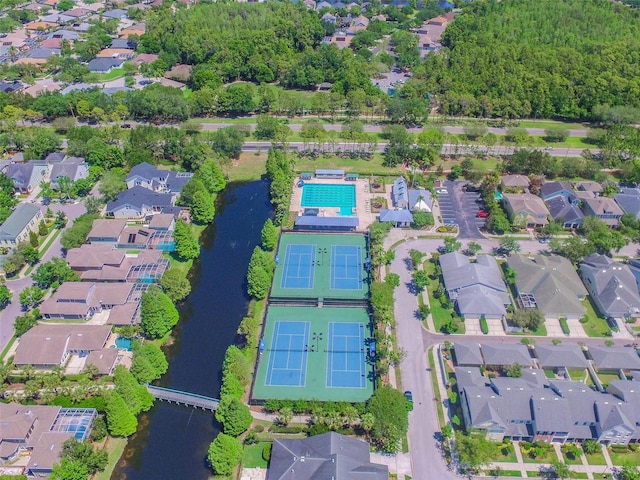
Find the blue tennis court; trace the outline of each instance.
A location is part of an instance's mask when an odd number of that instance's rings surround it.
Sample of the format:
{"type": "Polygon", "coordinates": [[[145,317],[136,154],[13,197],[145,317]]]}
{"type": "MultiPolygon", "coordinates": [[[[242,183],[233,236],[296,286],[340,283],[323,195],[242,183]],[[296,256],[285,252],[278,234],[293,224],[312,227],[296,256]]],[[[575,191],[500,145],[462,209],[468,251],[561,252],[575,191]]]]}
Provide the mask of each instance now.
{"type": "Polygon", "coordinates": [[[279,321],[274,323],[274,331],[265,382],[267,386],[304,386],[306,381],[307,359],[307,351],[309,332],[309,322],[279,321]]]}
{"type": "Polygon", "coordinates": [[[366,373],[364,336],[364,323],[345,323],[329,322],[328,338],[327,371],[326,386],[334,388],[365,388],[367,383],[366,373]]]}
{"type": "Polygon", "coordinates": [[[289,244],[286,249],[283,273],[281,281],[281,288],[298,289],[312,289],[314,284],[315,260],[316,245],[304,244],[289,244]]]}
{"type": "Polygon", "coordinates": [[[332,245],[331,254],[331,265],[330,288],[334,290],[361,290],[363,286],[362,265],[362,258],[360,246],[354,245],[332,245]]]}

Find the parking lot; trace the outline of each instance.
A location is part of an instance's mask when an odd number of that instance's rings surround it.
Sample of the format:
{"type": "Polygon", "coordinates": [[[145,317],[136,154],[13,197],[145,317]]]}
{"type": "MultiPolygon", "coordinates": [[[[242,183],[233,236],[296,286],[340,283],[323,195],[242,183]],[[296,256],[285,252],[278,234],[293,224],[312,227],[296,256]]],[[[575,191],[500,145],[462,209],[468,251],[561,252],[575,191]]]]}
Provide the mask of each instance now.
{"type": "MultiPolygon", "coordinates": [[[[457,224],[456,214],[455,209],[453,204],[453,200],[450,194],[450,190],[451,186],[449,188],[442,186],[444,187],[437,188],[436,192],[438,196],[438,201],[443,225],[452,225],[457,224]]],[[[446,183],[452,183],[451,181],[446,183]]]]}
{"type": "Polygon", "coordinates": [[[480,201],[480,192],[468,192],[462,187],[468,182],[464,181],[446,181],[443,186],[447,189],[447,193],[439,194],[440,198],[446,197],[445,202],[445,208],[446,214],[442,213],[443,223],[454,223],[458,225],[460,239],[480,239],[485,238],[479,230],[486,224],[486,219],[477,217],[477,213],[483,209],[483,205],[480,201]],[[445,216],[448,221],[445,221],[445,216]]]}
{"type": "Polygon", "coordinates": [[[466,214],[474,214],[474,221],[478,229],[482,229],[486,223],[486,218],[481,218],[477,216],[477,212],[484,211],[484,205],[481,199],[481,192],[472,192],[463,190],[464,195],[462,208],[466,214]]]}

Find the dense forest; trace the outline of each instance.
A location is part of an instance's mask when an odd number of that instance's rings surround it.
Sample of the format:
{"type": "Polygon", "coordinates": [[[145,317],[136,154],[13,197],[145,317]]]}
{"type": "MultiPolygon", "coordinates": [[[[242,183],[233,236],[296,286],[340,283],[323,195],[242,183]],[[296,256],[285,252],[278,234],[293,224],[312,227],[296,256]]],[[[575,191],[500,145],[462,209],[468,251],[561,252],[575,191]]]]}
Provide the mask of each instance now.
{"type": "Polygon", "coordinates": [[[441,41],[446,48],[440,54],[428,56],[424,64],[417,69],[417,77],[425,80],[423,88],[436,96],[442,112],[447,114],[513,118],[524,117],[580,119],[590,118],[596,105],[621,105],[640,106],[640,16],[637,11],[608,0],[503,0],[485,0],[470,3],[446,30],[441,41]]]}
{"type": "Polygon", "coordinates": [[[320,45],[326,33],[325,28],[315,12],[307,10],[303,4],[279,2],[270,2],[265,4],[241,3],[209,3],[197,4],[188,9],[178,9],[174,14],[168,7],[149,14],[147,21],[147,32],[140,37],[139,52],[160,53],[160,60],[168,66],[181,62],[196,66],[193,73],[193,83],[196,88],[204,87],[217,88],[220,84],[241,80],[263,83],[278,81],[284,86],[294,88],[313,88],[321,82],[339,83],[338,88],[344,93],[357,88],[374,90],[367,77],[368,67],[349,50],[340,51],[334,46],[320,45]]]}

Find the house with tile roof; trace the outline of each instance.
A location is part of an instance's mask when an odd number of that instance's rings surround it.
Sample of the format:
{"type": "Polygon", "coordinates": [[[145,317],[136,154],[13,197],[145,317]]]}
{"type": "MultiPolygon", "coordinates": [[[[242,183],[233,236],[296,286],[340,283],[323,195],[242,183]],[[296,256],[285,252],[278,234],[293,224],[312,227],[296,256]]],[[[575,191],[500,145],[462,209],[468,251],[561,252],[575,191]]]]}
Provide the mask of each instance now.
{"type": "Polygon", "coordinates": [[[111,309],[117,305],[124,305],[128,300],[133,290],[133,283],[112,282],[106,283],[78,282],[65,282],[56,290],[54,294],[40,305],[40,312],[45,319],[69,320],[86,320],[98,313],[111,309]]]}
{"type": "Polygon", "coordinates": [[[620,224],[620,219],[624,213],[624,212],[613,198],[600,196],[592,199],[582,199],[583,213],[587,216],[595,216],[611,227],[618,227],[620,224]]]}
{"type": "Polygon", "coordinates": [[[523,192],[524,190],[529,188],[530,184],[530,180],[527,176],[518,174],[510,174],[508,175],[504,175],[500,177],[500,183],[503,189],[519,189],[523,192]]]}
{"type": "Polygon", "coordinates": [[[604,317],[625,318],[640,317],[640,296],[635,278],[629,266],[616,261],[609,257],[595,253],[584,258],[579,267],[580,275],[599,313],[604,317]]]}
{"type": "Polygon", "coordinates": [[[536,255],[533,259],[520,255],[515,255],[508,258],[508,264],[517,274],[515,284],[518,296],[517,298],[520,308],[537,308],[542,311],[546,318],[557,318],[578,319],[587,313],[582,301],[588,293],[569,260],[557,255],[536,255]]]}
{"type": "Polygon", "coordinates": [[[505,193],[503,196],[503,204],[506,212],[513,224],[526,228],[537,228],[548,224],[549,211],[541,198],[530,193],[516,194],[511,194],[505,193]]]}

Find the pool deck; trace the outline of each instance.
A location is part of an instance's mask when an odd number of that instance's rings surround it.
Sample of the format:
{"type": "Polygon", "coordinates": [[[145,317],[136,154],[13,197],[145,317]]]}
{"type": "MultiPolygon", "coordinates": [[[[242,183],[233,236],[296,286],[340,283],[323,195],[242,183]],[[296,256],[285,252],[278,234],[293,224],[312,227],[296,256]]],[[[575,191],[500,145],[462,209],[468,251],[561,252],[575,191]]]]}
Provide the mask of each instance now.
{"type": "MultiPolygon", "coordinates": [[[[371,199],[380,196],[380,194],[372,194],[370,191],[368,178],[360,178],[355,181],[347,181],[343,179],[317,179],[315,177],[309,180],[304,180],[305,184],[325,184],[348,185],[355,185],[356,195],[356,211],[355,215],[359,218],[359,224],[358,231],[366,231],[370,224],[374,223],[378,215],[371,212],[371,199]]],[[[293,187],[292,194],[290,211],[295,212],[298,216],[302,215],[305,207],[301,207],[303,187],[298,187],[297,183],[300,177],[296,177],[293,187]]],[[[340,207],[320,207],[318,216],[335,217],[340,216],[340,207]]]]}

